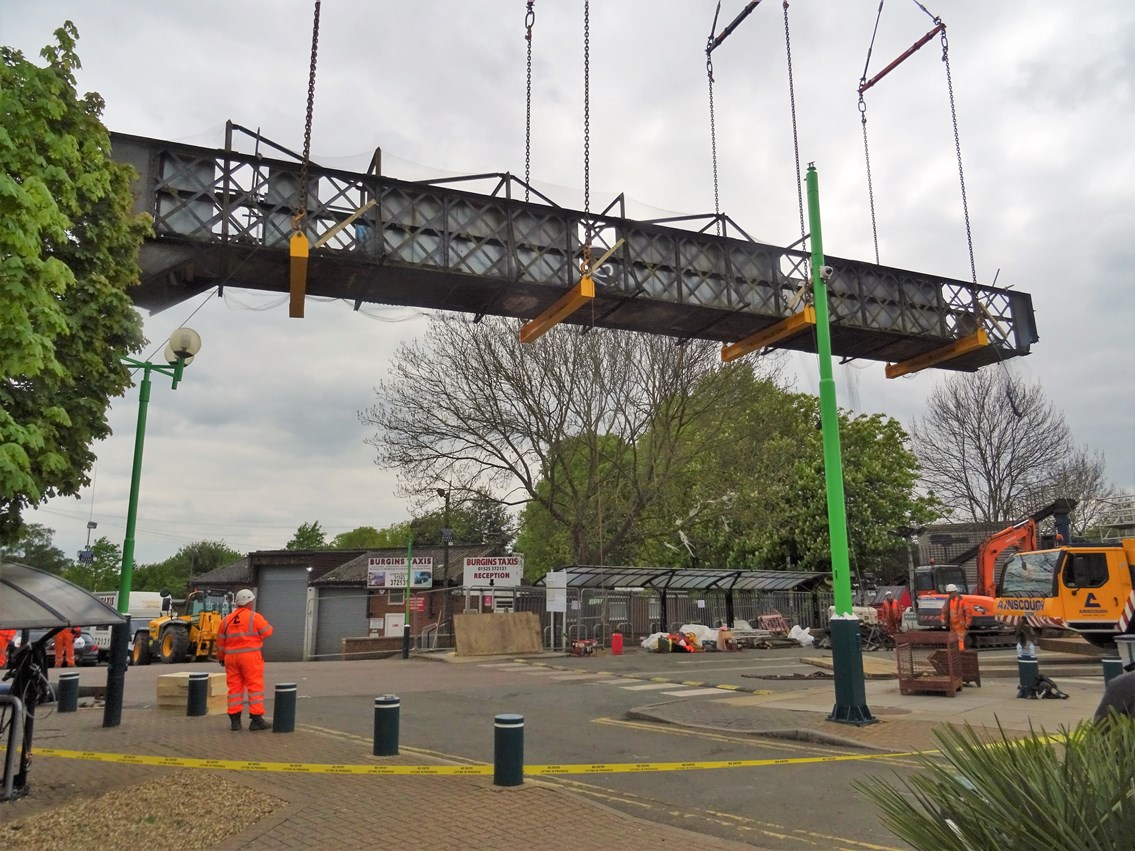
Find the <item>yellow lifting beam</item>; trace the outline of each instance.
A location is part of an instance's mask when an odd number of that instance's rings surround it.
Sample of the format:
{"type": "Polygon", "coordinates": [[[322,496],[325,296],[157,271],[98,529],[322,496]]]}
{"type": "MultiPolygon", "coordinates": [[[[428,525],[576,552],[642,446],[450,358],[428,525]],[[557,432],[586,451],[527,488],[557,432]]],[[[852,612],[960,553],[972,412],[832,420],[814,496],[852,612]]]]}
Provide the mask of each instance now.
{"type": "Polygon", "coordinates": [[[810,305],[806,305],[803,310],[755,333],[737,342],[723,346],[721,350],[721,362],[729,362],[754,351],[793,337],[811,327],[816,325],[815,309],[810,305]]]}
{"type": "Polygon", "coordinates": [[[552,305],[538,316],[525,324],[520,331],[520,343],[526,343],[534,341],[596,296],[593,278],[589,275],[584,275],[577,285],[573,287],[552,305]]]}
{"type": "Polygon", "coordinates": [[[541,314],[524,325],[520,331],[520,343],[527,343],[537,339],[595,297],[595,286],[590,270],[600,267],[625,241],[619,238],[598,260],[591,261],[586,259],[582,265],[582,274],[580,282],[541,314]]]}
{"type": "Polygon", "coordinates": [[[896,364],[888,364],[885,368],[886,378],[895,378],[933,367],[989,345],[988,335],[984,329],[979,327],[975,333],[959,339],[932,351],[896,364]]]}
{"type": "Polygon", "coordinates": [[[289,246],[289,290],[290,294],[289,313],[289,318],[304,318],[304,302],[306,290],[309,253],[309,244],[306,234],[296,230],[291,236],[289,246]]]}

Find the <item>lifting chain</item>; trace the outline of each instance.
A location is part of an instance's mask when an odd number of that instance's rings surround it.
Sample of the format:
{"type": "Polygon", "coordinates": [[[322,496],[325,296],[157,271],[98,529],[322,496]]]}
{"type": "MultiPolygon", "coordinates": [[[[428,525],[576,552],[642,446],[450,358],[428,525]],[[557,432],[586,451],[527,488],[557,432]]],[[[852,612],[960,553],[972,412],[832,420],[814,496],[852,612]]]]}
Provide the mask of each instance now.
{"type": "Polygon", "coordinates": [[[310,147],[315,88],[320,12],[321,0],[315,0],[313,28],[309,73],[304,138],[303,156],[300,173],[300,200],[297,214],[293,222],[296,229],[301,231],[306,229],[308,189],[308,175],[310,159],[310,147]]]}
{"type": "Polygon", "coordinates": [[[585,0],[584,5],[584,209],[585,237],[582,252],[582,266],[585,274],[590,274],[591,268],[591,251],[592,225],[590,216],[590,132],[589,75],[589,49],[590,45],[589,0],[585,0]]]}
{"type": "Polygon", "coordinates": [[[716,232],[718,236],[722,235],[718,164],[715,119],[713,66],[711,52],[714,45],[714,34],[709,36],[706,52],[706,66],[708,83],[709,103],[709,114],[711,137],[712,174],[715,209],[715,220],[716,232]]]}
{"type": "MultiPolygon", "coordinates": [[[[963,163],[951,72],[949,60],[947,35],[944,28],[941,34],[942,58],[945,68],[951,114],[958,167],[964,219],[971,270],[972,281],[976,286],[977,280],[973,244],[966,189],[965,185],[963,163]]],[[[975,301],[977,296],[975,291],[974,295],[975,301]]]]}
{"type": "Polygon", "coordinates": [[[860,93],[858,107],[861,114],[861,120],[867,177],[871,223],[876,266],[880,264],[879,246],[878,241],[876,212],[873,191],[873,184],[869,151],[867,128],[867,110],[864,98],[860,93]]]}
{"type": "Polygon", "coordinates": [[[526,92],[526,122],[525,145],[525,202],[530,201],[531,134],[532,80],[532,33],[535,20],[534,0],[527,0],[527,7],[525,19],[525,37],[527,45],[526,92]]]}
{"type": "Polygon", "coordinates": [[[789,0],[783,0],[784,27],[786,42],[787,68],[795,161],[800,231],[802,241],[806,235],[804,208],[796,111],[795,102],[790,30],[789,25],[789,0]]]}
{"type": "Polygon", "coordinates": [[[865,62],[863,73],[860,80],[858,107],[861,116],[861,120],[868,187],[871,222],[876,265],[880,265],[880,260],[877,230],[877,221],[873,189],[873,183],[870,160],[867,127],[867,109],[863,94],[871,59],[885,0],[880,0],[875,23],[865,62]]]}

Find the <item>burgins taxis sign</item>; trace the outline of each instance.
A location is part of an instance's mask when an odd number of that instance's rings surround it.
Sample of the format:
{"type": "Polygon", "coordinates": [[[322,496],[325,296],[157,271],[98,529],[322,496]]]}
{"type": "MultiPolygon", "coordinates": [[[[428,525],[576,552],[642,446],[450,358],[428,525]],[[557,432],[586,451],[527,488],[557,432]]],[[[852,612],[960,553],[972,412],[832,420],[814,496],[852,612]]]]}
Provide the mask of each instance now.
{"type": "Polygon", "coordinates": [[[498,557],[468,557],[464,558],[463,585],[468,588],[499,588],[518,587],[522,581],[524,570],[524,555],[513,555],[498,557]]]}

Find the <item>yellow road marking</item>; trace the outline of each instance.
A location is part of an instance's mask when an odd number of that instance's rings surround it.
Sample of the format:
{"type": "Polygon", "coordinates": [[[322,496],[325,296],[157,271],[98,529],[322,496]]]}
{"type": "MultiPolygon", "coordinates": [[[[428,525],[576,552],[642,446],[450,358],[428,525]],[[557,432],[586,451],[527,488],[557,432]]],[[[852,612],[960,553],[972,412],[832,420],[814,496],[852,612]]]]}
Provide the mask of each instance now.
{"type": "MultiPolygon", "coordinates": [[[[219,770],[354,775],[400,775],[481,776],[493,773],[494,767],[488,764],[434,765],[331,764],[135,755],[47,748],[35,748],[35,753],[41,756],[127,764],[219,770]]],[[[529,765],[523,767],[526,776],[629,773],[727,769],[877,760],[912,755],[916,752],[882,754],[825,755],[804,757],[743,760],[529,765]]]]}

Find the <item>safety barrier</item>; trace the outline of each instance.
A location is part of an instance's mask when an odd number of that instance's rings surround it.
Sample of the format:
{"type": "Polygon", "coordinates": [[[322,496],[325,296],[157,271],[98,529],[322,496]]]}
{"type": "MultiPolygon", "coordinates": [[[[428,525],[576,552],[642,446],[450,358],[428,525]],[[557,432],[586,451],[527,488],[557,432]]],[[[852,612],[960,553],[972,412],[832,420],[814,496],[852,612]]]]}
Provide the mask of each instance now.
{"type": "Polygon", "coordinates": [[[422,650],[437,650],[437,637],[439,624],[434,623],[425,626],[417,638],[417,649],[422,650]]]}
{"type": "Polygon", "coordinates": [[[585,624],[572,624],[567,629],[566,634],[568,642],[579,640],[587,640],[588,636],[587,627],[585,624]]]}

